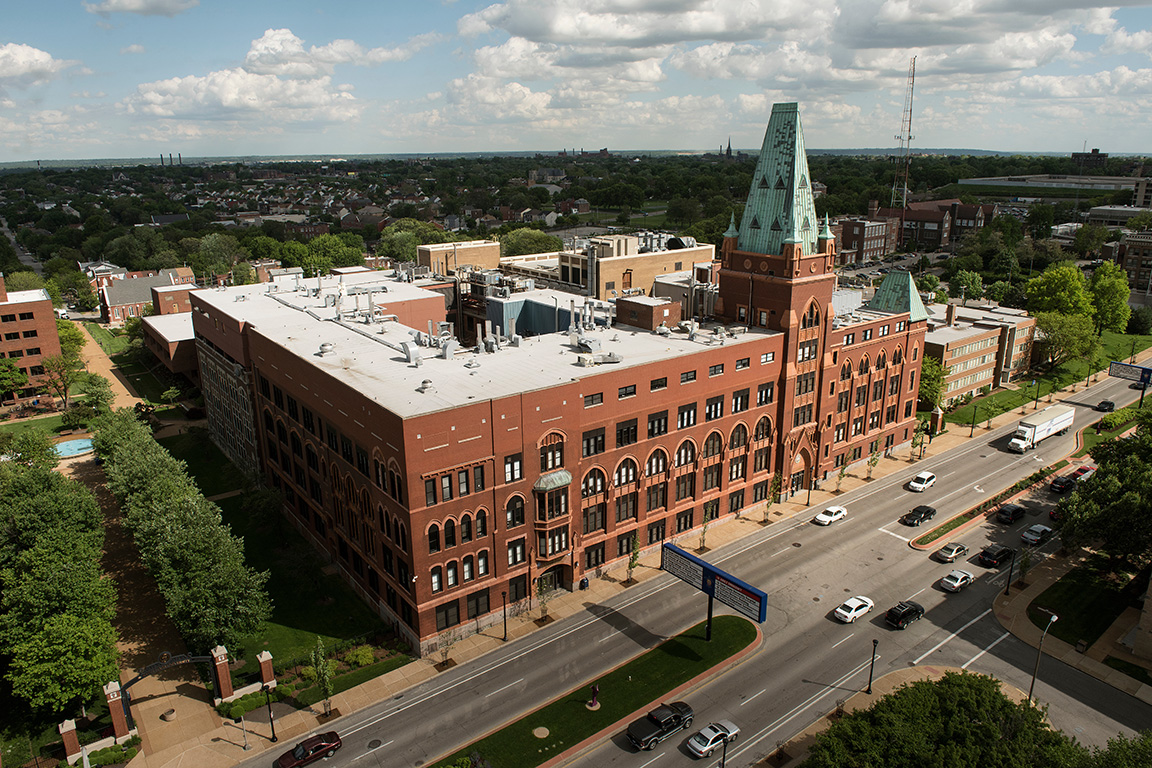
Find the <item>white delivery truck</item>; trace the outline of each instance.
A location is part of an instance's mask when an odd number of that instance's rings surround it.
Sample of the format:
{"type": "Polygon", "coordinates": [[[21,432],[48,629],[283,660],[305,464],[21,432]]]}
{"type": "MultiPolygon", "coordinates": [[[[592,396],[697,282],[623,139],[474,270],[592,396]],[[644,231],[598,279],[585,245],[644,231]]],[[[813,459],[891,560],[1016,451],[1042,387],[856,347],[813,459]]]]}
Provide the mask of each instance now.
{"type": "Polygon", "coordinates": [[[1056,433],[1065,434],[1073,424],[1075,412],[1071,406],[1061,405],[1053,405],[1021,420],[1016,431],[1008,444],[1009,450],[1019,453],[1023,453],[1037,446],[1042,440],[1056,433]]]}

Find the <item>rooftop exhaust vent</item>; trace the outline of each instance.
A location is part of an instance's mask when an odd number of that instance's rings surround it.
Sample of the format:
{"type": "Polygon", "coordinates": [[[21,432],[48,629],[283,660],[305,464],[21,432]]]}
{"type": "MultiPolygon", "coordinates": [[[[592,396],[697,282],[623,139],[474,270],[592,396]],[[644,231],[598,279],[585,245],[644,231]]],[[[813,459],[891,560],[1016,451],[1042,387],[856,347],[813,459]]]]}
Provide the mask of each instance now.
{"type": "Polygon", "coordinates": [[[421,393],[427,394],[431,393],[435,393],[435,387],[430,379],[424,379],[421,383],[417,390],[421,393]]]}
{"type": "Polygon", "coordinates": [[[320,345],[318,354],[322,357],[334,351],[335,345],[329,342],[325,342],[320,345]]]}

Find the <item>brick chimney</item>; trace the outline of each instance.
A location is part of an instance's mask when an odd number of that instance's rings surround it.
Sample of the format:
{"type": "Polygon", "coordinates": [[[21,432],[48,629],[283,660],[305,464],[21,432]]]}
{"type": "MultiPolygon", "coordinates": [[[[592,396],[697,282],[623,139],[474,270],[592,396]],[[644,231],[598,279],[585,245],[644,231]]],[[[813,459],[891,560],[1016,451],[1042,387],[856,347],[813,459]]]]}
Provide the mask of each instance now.
{"type": "Polygon", "coordinates": [[[868,215],[869,219],[875,218],[878,211],[879,206],[877,200],[870,200],[868,204],[868,215]]]}
{"type": "Polygon", "coordinates": [[[4,279],[3,273],[0,273],[0,302],[6,302],[8,299],[8,295],[4,279]]]}
{"type": "Polygon", "coordinates": [[[949,327],[955,325],[956,315],[956,304],[949,303],[946,307],[946,323],[949,327]]]}

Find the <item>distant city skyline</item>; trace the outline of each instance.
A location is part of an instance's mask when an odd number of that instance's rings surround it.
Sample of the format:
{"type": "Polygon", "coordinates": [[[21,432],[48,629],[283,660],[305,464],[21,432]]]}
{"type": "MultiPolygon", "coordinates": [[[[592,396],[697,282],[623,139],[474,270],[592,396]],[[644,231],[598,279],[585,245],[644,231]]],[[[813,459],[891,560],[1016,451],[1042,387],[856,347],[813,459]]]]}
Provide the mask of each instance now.
{"type": "Polygon", "coordinates": [[[698,150],[726,146],[758,149],[773,102],[799,101],[809,148],[893,147],[901,126],[909,59],[917,56],[913,146],[1066,153],[1097,147],[1111,154],[1152,154],[1152,6],[1146,3],[1100,5],[1076,0],[974,0],[964,4],[930,0],[586,0],[542,0],[308,3],[292,0],[45,0],[7,5],[0,35],[0,162],[56,159],[273,155],[327,155],[580,150],[698,150]]]}

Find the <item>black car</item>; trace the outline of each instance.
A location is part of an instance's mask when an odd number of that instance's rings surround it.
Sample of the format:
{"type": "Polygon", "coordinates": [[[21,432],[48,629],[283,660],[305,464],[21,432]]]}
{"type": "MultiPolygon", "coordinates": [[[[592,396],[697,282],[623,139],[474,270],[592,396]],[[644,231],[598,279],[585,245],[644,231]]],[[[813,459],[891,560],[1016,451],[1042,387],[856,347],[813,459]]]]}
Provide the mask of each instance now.
{"type": "Polygon", "coordinates": [[[892,628],[903,630],[910,624],[924,616],[925,610],[923,606],[913,601],[903,601],[888,610],[885,616],[885,620],[892,628]]]}
{"type": "Polygon", "coordinates": [[[627,731],[627,738],[637,749],[650,750],[675,732],[689,728],[693,719],[693,711],[690,705],[681,701],[662,705],[649,712],[646,716],[630,724],[627,731]]]}
{"type": "Polygon", "coordinates": [[[982,550],[977,559],[982,566],[993,568],[999,568],[1013,556],[1014,550],[1006,546],[990,545],[982,550]]]}
{"type": "Polygon", "coordinates": [[[1071,490],[1075,487],[1075,482],[1069,475],[1063,475],[1054,478],[1050,486],[1050,491],[1057,493],[1065,493],[1071,490]]]}
{"type": "Polygon", "coordinates": [[[925,521],[935,518],[936,510],[932,506],[921,505],[916,507],[911,511],[900,518],[900,522],[906,525],[913,526],[918,526],[925,521]]]}
{"type": "Polygon", "coordinates": [[[1095,406],[1095,410],[1102,412],[1111,412],[1115,410],[1115,403],[1110,400],[1102,400],[1095,406]]]}
{"type": "Polygon", "coordinates": [[[1010,503],[1002,506],[997,513],[997,519],[1003,523],[1011,523],[1023,517],[1026,511],[1022,506],[1010,503]]]}

